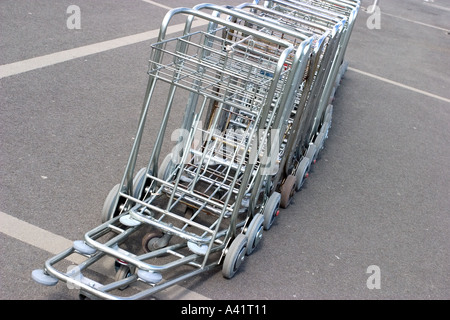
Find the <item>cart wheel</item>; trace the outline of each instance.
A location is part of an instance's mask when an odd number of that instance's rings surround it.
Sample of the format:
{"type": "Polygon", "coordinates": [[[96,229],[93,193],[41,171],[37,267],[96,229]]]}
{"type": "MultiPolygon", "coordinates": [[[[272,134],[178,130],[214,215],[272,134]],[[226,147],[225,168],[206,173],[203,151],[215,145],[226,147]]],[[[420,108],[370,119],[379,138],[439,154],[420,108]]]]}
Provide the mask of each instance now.
{"type": "Polygon", "coordinates": [[[111,190],[106,198],[102,209],[101,218],[102,223],[103,223],[110,220],[111,219],[116,216],[116,211],[117,213],[116,207],[114,206],[116,198],[117,197],[120,185],[116,184],[111,190]]]}
{"type": "Polygon", "coordinates": [[[316,157],[317,159],[317,156],[320,150],[322,150],[324,146],[325,136],[325,132],[321,132],[316,138],[314,144],[315,144],[317,148],[316,157]]]}
{"type": "Polygon", "coordinates": [[[262,239],[263,233],[264,217],[263,215],[258,213],[253,218],[247,230],[246,234],[248,238],[247,249],[247,250],[246,254],[249,255],[253,253],[259,243],[262,239]]]}
{"type": "Polygon", "coordinates": [[[44,270],[40,269],[37,269],[32,271],[32,279],[38,283],[44,285],[49,286],[53,286],[57,284],[58,283],[58,279],[46,273],[44,270]]]}
{"type": "Polygon", "coordinates": [[[325,134],[325,137],[329,136],[328,135],[329,130],[331,127],[332,118],[333,106],[330,104],[324,114],[322,126],[320,132],[325,134]]]}
{"type": "Polygon", "coordinates": [[[296,175],[296,191],[300,191],[305,181],[305,180],[308,176],[308,172],[310,167],[311,161],[309,158],[304,157],[299,164],[297,168],[296,175]]]}
{"type": "Polygon", "coordinates": [[[231,279],[236,273],[239,268],[243,262],[247,251],[247,245],[248,241],[247,236],[241,233],[234,239],[229,248],[224,260],[222,271],[223,276],[228,279],[231,279]]]}
{"type": "Polygon", "coordinates": [[[159,240],[164,236],[161,232],[150,232],[145,235],[142,239],[142,246],[143,250],[147,253],[158,249],[161,247],[158,244],[159,240]]]}
{"type": "Polygon", "coordinates": [[[333,112],[333,105],[331,104],[329,104],[325,112],[324,123],[328,122],[328,124],[329,122],[331,127],[332,114],[333,112]]]}
{"type": "Polygon", "coordinates": [[[143,187],[145,182],[146,168],[141,168],[136,174],[133,180],[133,185],[132,196],[135,198],[139,198],[139,196],[143,187]]]}
{"type": "Polygon", "coordinates": [[[282,208],[286,208],[290,205],[292,198],[295,193],[296,189],[296,185],[297,179],[296,177],[292,175],[288,175],[284,182],[281,186],[280,190],[281,192],[281,196],[280,205],[282,208]]]}
{"type": "Polygon", "coordinates": [[[263,217],[264,215],[264,230],[269,230],[273,224],[274,221],[279,212],[279,208],[281,196],[279,192],[273,192],[266,202],[264,208],[263,217]]]}
{"type": "MultiPolygon", "coordinates": [[[[129,265],[120,265],[117,271],[116,270],[115,281],[119,281],[124,279],[133,275],[134,272],[132,270],[129,265]]],[[[120,287],[119,286],[119,290],[123,290],[127,288],[128,286],[129,285],[124,285],[120,287]]]]}
{"type": "Polygon", "coordinates": [[[307,153],[306,151],[305,157],[311,159],[312,163],[314,163],[316,158],[317,153],[317,149],[316,145],[311,143],[308,148],[307,153]]]}
{"type": "Polygon", "coordinates": [[[174,167],[174,163],[172,161],[172,155],[170,152],[164,159],[160,165],[158,171],[158,178],[162,180],[167,180],[174,167]]]}

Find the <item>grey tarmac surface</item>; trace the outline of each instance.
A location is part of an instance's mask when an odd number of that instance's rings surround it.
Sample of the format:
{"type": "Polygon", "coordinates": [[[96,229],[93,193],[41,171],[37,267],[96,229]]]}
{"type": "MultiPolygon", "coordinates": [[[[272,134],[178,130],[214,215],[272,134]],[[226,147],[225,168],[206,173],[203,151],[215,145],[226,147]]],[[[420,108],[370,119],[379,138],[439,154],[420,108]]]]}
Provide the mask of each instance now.
{"type": "MultiPolygon", "coordinates": [[[[333,124],[323,150],[304,187],[295,197],[293,205],[281,211],[272,229],[265,233],[261,244],[231,281],[224,279],[219,268],[180,284],[175,291],[161,294],[158,299],[273,300],[330,299],[450,299],[450,165],[450,128],[450,4],[443,0],[379,1],[381,16],[374,16],[364,11],[373,2],[364,0],[346,54],[349,66],[334,99],[333,124]],[[372,265],[380,269],[380,289],[369,289],[367,285],[372,265]],[[370,29],[376,18],[381,29],[370,29]]],[[[154,39],[145,32],[157,30],[168,7],[192,7],[199,1],[92,1],[8,0],[0,3],[0,300],[54,300],[77,299],[78,293],[62,284],[46,288],[31,280],[31,270],[38,268],[61,246],[83,237],[85,232],[98,225],[103,202],[111,187],[120,181],[132,144],[146,86],[147,59],[154,39]],[[52,55],[44,66],[3,77],[3,72],[11,72],[13,63],[61,52],[65,60],[52,65],[52,55]],[[69,30],[66,25],[68,5],[78,5],[81,10],[81,30],[69,30]],[[109,50],[107,41],[120,38],[134,42],[127,44],[116,40],[109,50]],[[129,35],[142,35],[130,40],[129,35]]],[[[243,1],[230,0],[214,3],[236,5],[243,1]]],[[[42,60],[30,61],[37,66],[42,60]]]]}

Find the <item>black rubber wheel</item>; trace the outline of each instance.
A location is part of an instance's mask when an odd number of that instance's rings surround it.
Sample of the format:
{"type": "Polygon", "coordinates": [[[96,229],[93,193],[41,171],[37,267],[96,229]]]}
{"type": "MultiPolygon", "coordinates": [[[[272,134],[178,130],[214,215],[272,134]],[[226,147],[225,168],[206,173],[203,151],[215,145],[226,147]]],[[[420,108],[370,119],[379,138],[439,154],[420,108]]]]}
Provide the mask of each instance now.
{"type": "Polygon", "coordinates": [[[151,233],[147,233],[142,239],[142,242],[141,242],[143,250],[147,253],[156,250],[160,247],[156,245],[158,241],[162,238],[163,234],[160,232],[149,232],[151,233]]]}
{"type": "MultiPolygon", "coordinates": [[[[120,265],[117,271],[116,270],[115,281],[119,281],[131,276],[133,273],[132,269],[127,265],[120,265]]],[[[119,286],[119,290],[123,290],[127,288],[128,286],[129,285],[124,285],[120,287],[119,286]]]]}

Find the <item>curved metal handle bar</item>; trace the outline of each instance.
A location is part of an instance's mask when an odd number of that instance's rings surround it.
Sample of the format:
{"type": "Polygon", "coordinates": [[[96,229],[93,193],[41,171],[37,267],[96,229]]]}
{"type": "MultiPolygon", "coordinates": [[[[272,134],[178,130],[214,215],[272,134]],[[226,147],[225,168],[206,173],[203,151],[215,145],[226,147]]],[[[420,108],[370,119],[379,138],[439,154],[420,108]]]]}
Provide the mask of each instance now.
{"type": "MultiPolygon", "coordinates": [[[[197,5],[192,9],[196,10],[209,9],[226,14],[235,18],[243,19],[247,21],[258,25],[264,27],[284,33],[298,38],[304,40],[310,39],[310,36],[301,33],[301,32],[291,29],[289,29],[280,25],[276,25],[270,22],[268,22],[252,16],[241,10],[234,10],[234,7],[228,6],[226,7],[214,4],[209,4],[206,3],[197,5]]],[[[189,22],[187,23],[192,23],[193,17],[189,17],[189,22]]]]}
{"type": "MultiPolygon", "coordinates": [[[[229,27],[235,30],[252,35],[256,37],[279,45],[292,50],[293,46],[288,42],[280,39],[244,26],[241,26],[236,24],[205,13],[188,8],[176,8],[169,11],[165,16],[161,25],[160,32],[158,38],[158,43],[164,40],[166,35],[167,29],[170,22],[173,17],[178,14],[186,14],[192,16],[201,18],[207,21],[213,22],[224,26],[229,27]]],[[[189,30],[186,26],[185,31],[185,35],[189,30]]]]}
{"type": "MultiPolygon", "coordinates": [[[[324,2],[330,4],[350,9],[349,11],[353,10],[357,5],[358,6],[360,1],[358,0],[322,0],[319,2],[324,2]]],[[[298,2],[300,2],[296,0],[286,0],[284,1],[298,2]]],[[[314,6],[313,2],[310,3],[314,6]]],[[[327,10],[329,9],[324,9],[327,10]]]]}
{"type": "Polygon", "coordinates": [[[296,17],[285,14],[272,9],[260,6],[261,5],[247,3],[243,3],[235,8],[248,8],[257,9],[264,12],[277,14],[278,16],[300,22],[310,26],[324,31],[323,34],[317,35],[317,41],[316,45],[314,49],[316,53],[317,53],[323,42],[330,34],[333,38],[338,31],[342,30],[343,26],[343,21],[341,20],[332,28],[326,27],[322,25],[313,23],[313,22],[296,17]]]}
{"type": "Polygon", "coordinates": [[[242,4],[237,6],[236,9],[242,9],[246,8],[257,9],[263,12],[270,13],[274,13],[283,18],[287,18],[294,21],[298,22],[323,31],[323,32],[327,32],[331,29],[322,25],[297,17],[291,16],[287,14],[268,8],[258,5],[250,3],[244,3],[242,4]]]}
{"type": "Polygon", "coordinates": [[[272,0],[269,2],[275,3],[292,8],[298,11],[305,13],[310,14],[325,20],[331,21],[336,23],[340,20],[345,16],[339,14],[335,12],[330,11],[317,7],[309,5],[295,1],[291,1],[287,0],[288,1],[278,0],[272,0]]]}
{"type": "MultiPolygon", "coordinates": [[[[354,20],[360,7],[360,0],[323,0],[323,1],[328,3],[333,4],[347,8],[350,12],[347,16],[350,24],[352,20],[354,20]]],[[[286,0],[289,1],[293,2],[297,2],[299,1],[291,0],[286,0]]],[[[379,0],[375,0],[375,5],[378,1],[379,0]]]]}
{"type": "Polygon", "coordinates": [[[294,3],[281,0],[272,0],[271,2],[302,12],[307,13],[313,15],[334,25],[331,29],[333,38],[337,33],[342,31],[347,21],[347,17],[344,15],[338,15],[334,12],[328,12],[335,15],[335,17],[330,16],[327,14],[315,11],[317,9],[321,9],[313,6],[310,6],[312,10],[298,6],[294,3]]]}
{"type": "Polygon", "coordinates": [[[349,24],[355,19],[360,7],[360,0],[347,0],[349,1],[341,0],[322,0],[325,2],[332,4],[338,5],[346,8],[350,10],[350,12],[348,15],[342,14],[318,7],[306,3],[300,2],[296,0],[273,0],[273,2],[289,2],[294,4],[298,4],[312,9],[313,10],[317,10],[324,11],[328,14],[336,15],[341,18],[343,17],[347,19],[349,24]]]}

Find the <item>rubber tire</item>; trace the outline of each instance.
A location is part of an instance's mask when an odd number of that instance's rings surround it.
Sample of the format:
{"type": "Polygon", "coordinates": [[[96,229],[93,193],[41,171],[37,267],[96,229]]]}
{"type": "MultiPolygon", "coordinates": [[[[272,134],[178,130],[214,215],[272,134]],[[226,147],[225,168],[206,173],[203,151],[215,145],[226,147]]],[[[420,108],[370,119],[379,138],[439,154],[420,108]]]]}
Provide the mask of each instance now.
{"type": "Polygon", "coordinates": [[[138,197],[144,182],[145,182],[145,177],[147,168],[143,167],[145,168],[141,168],[136,174],[133,180],[133,186],[132,195],[134,198],[138,198],[140,200],[138,197]]]}
{"type": "Polygon", "coordinates": [[[311,159],[313,161],[314,161],[317,153],[317,148],[315,144],[310,144],[307,151],[305,155],[305,157],[311,159]]]}
{"type": "MultiPolygon", "coordinates": [[[[119,281],[124,279],[132,275],[133,273],[130,267],[126,265],[120,265],[117,271],[116,270],[115,281],[119,281]]],[[[118,288],[120,290],[125,290],[128,286],[129,285],[124,285],[118,288]]]]}
{"type": "Polygon", "coordinates": [[[311,164],[311,160],[309,158],[303,157],[298,166],[296,172],[296,192],[300,191],[304,183],[311,164]]]}
{"type": "Polygon", "coordinates": [[[160,248],[157,248],[153,247],[152,243],[155,241],[157,241],[163,237],[163,235],[162,233],[157,231],[158,232],[151,232],[146,234],[142,239],[141,243],[143,250],[147,253],[158,249],[160,248]]]}
{"type": "Polygon", "coordinates": [[[249,255],[252,254],[258,245],[262,238],[262,235],[264,227],[264,216],[259,213],[254,216],[247,229],[247,230],[246,234],[248,239],[247,248],[247,253],[245,254],[249,255]]]}
{"type": "Polygon", "coordinates": [[[164,158],[158,169],[158,178],[162,180],[167,180],[169,174],[175,165],[173,164],[172,159],[172,154],[170,153],[164,158]]]}
{"type": "Polygon", "coordinates": [[[105,222],[110,220],[111,219],[115,216],[115,209],[114,204],[119,190],[120,184],[117,184],[111,189],[104,202],[104,203],[101,214],[101,219],[102,223],[106,223],[105,222]]]}
{"type": "Polygon", "coordinates": [[[266,202],[264,206],[264,210],[263,214],[264,218],[264,230],[269,230],[272,226],[276,216],[278,215],[279,205],[280,207],[281,194],[277,192],[273,192],[266,202]]]}
{"type": "Polygon", "coordinates": [[[285,180],[285,181],[281,186],[280,188],[281,194],[280,204],[281,208],[285,209],[286,208],[290,205],[292,198],[295,193],[296,189],[296,184],[297,180],[295,176],[291,175],[288,175],[285,180]]]}
{"type": "Polygon", "coordinates": [[[230,279],[235,275],[239,268],[242,264],[246,255],[247,249],[247,245],[248,241],[247,236],[241,233],[233,240],[231,244],[225,257],[222,269],[222,273],[225,278],[230,279]]]}

